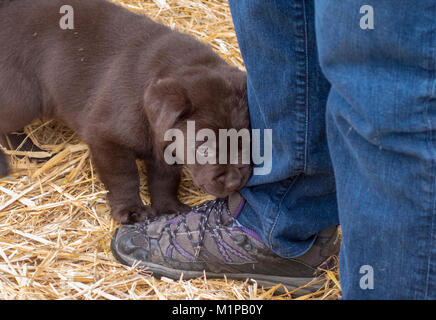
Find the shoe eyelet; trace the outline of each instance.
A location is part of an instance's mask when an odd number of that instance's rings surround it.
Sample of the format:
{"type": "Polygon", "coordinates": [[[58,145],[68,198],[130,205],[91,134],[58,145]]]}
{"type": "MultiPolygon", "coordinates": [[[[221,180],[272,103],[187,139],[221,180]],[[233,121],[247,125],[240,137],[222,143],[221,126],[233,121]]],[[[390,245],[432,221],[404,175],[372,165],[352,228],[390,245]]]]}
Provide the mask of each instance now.
{"type": "Polygon", "coordinates": [[[250,251],[252,249],[252,245],[248,243],[244,245],[244,249],[248,251],[250,251]]]}
{"type": "Polygon", "coordinates": [[[240,235],[235,236],[235,239],[234,239],[236,243],[236,244],[241,245],[244,241],[245,243],[246,237],[246,236],[242,234],[240,235]]]}

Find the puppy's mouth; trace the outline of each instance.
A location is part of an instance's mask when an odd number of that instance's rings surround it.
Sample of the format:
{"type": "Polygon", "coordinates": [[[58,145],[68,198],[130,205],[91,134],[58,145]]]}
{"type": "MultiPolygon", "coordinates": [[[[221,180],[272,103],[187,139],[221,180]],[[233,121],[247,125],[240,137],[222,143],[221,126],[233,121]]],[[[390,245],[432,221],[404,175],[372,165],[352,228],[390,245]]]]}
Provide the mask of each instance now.
{"type": "Polygon", "coordinates": [[[223,198],[228,196],[229,194],[230,193],[225,193],[211,192],[206,186],[206,185],[202,184],[204,185],[200,185],[200,187],[204,192],[214,196],[218,198],[223,198]]]}
{"type": "Polygon", "coordinates": [[[249,179],[251,175],[251,166],[246,167],[248,168],[243,168],[244,173],[243,176],[243,180],[240,186],[236,189],[229,191],[228,189],[226,192],[224,187],[216,187],[212,185],[208,186],[208,182],[203,180],[204,179],[197,179],[200,181],[197,181],[196,176],[192,174],[191,170],[187,170],[191,177],[193,184],[204,192],[219,198],[223,198],[241,189],[245,186],[249,179]]]}

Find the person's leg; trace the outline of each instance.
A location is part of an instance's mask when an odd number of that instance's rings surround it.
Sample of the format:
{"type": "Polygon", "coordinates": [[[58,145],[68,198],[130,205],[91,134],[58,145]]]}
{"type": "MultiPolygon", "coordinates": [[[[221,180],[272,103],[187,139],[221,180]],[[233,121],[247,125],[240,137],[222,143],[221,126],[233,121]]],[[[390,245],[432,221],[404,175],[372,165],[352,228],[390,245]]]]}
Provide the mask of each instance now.
{"type": "Polygon", "coordinates": [[[330,85],[322,74],[318,62],[315,36],[314,15],[314,5],[312,0],[299,1],[231,0],[229,2],[240,48],[247,71],[248,94],[251,125],[252,129],[272,129],[272,163],[271,172],[266,175],[253,175],[242,193],[247,202],[238,219],[241,224],[257,232],[266,244],[278,254],[284,257],[294,257],[300,255],[309,249],[316,235],[320,230],[338,223],[335,186],[325,133],[325,107],[330,85]]]}
{"type": "Polygon", "coordinates": [[[436,298],[436,18],[436,3],[432,0],[415,1],[411,10],[411,1],[367,1],[363,4],[372,5],[374,18],[374,29],[360,28],[360,20],[369,11],[361,9],[363,2],[355,0],[341,0],[331,1],[317,0],[316,6],[318,47],[322,69],[333,87],[328,100],[327,123],[328,140],[335,172],[340,220],[343,235],[340,262],[340,277],[344,298],[413,299],[436,298]]]}

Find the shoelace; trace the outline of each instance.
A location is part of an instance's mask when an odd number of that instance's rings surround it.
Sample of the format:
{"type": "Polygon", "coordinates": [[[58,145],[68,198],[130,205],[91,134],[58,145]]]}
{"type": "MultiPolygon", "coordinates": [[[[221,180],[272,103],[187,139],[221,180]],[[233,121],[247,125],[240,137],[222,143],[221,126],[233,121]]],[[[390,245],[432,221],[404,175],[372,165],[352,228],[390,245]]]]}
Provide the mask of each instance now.
{"type": "MultiPolygon", "coordinates": [[[[163,228],[169,235],[171,244],[174,244],[177,232],[185,231],[189,240],[195,245],[195,250],[194,259],[198,258],[202,247],[209,220],[212,214],[214,215],[217,225],[223,225],[222,217],[224,212],[228,213],[229,223],[232,225],[235,219],[228,210],[226,204],[227,200],[223,197],[194,206],[191,210],[194,213],[200,214],[200,223],[198,227],[198,240],[194,240],[192,233],[195,230],[191,230],[188,225],[186,220],[188,215],[184,214],[174,214],[167,216],[166,223],[168,224],[163,228]],[[170,227],[175,223],[176,225],[175,230],[170,227]],[[172,220],[176,220],[174,222],[170,223],[167,222],[172,220]],[[180,228],[183,224],[184,230],[180,228]]],[[[149,224],[163,218],[158,216],[147,220],[137,226],[145,234],[147,234],[147,228],[149,224]]],[[[212,230],[211,234],[215,239],[216,242],[223,237],[218,230],[212,230]]]]}
{"type": "MultiPolygon", "coordinates": [[[[215,200],[201,204],[193,208],[193,211],[201,214],[199,229],[199,237],[195,251],[194,259],[197,259],[201,250],[211,214],[214,215],[216,226],[223,226],[224,223],[233,228],[236,220],[227,207],[227,199],[220,198],[215,200]],[[222,220],[224,213],[227,213],[227,222],[222,220]]],[[[223,237],[220,231],[224,231],[234,242],[239,242],[229,230],[231,228],[209,228],[210,235],[214,240],[219,248],[221,254],[225,257],[226,261],[232,261],[227,252],[229,250],[234,254],[247,261],[252,261],[252,259],[243,253],[242,253],[237,250],[227,247],[227,249],[222,247],[223,237]]],[[[190,237],[191,242],[195,242],[188,232],[188,238],[190,237]]],[[[185,227],[188,231],[189,229],[185,222],[185,227]]],[[[237,229],[241,228],[237,225],[235,225],[237,229]]]]}
{"type": "MultiPolygon", "coordinates": [[[[200,218],[199,233],[199,237],[197,245],[195,251],[195,258],[198,258],[203,243],[206,230],[211,213],[214,214],[217,226],[223,224],[222,220],[223,212],[226,211],[230,219],[230,222],[233,223],[234,219],[228,210],[226,206],[227,199],[219,198],[199,205],[193,208],[193,211],[201,214],[200,218]]],[[[222,238],[222,235],[218,232],[216,232],[211,234],[216,237],[222,238]]],[[[190,240],[193,241],[192,237],[188,232],[188,237],[190,237],[190,240]]],[[[186,228],[190,228],[185,223],[186,228]]]]}
{"type": "MultiPolygon", "coordinates": [[[[241,242],[229,231],[234,228],[240,229],[240,226],[234,223],[236,220],[228,209],[226,198],[219,198],[214,200],[203,203],[193,207],[189,215],[176,213],[166,216],[165,221],[165,225],[162,231],[166,231],[169,237],[170,244],[178,250],[184,255],[191,255],[177,244],[176,237],[177,233],[181,232],[185,232],[188,238],[195,248],[193,259],[196,260],[199,256],[205,237],[206,231],[209,231],[210,235],[216,243],[221,253],[227,261],[232,261],[227,252],[229,250],[234,254],[248,261],[252,259],[243,253],[231,248],[224,248],[222,244],[223,242],[222,230],[235,242],[241,242]],[[200,214],[200,220],[198,225],[197,223],[195,230],[191,230],[188,226],[186,219],[193,214],[200,214]],[[210,226],[209,223],[211,217],[214,217],[216,227],[210,226]],[[198,240],[195,240],[191,234],[198,230],[198,240]],[[228,225],[229,228],[219,228],[224,225],[228,225]],[[223,221],[224,214],[226,214],[226,221],[223,221]]],[[[150,223],[162,219],[162,215],[148,220],[136,226],[145,234],[147,234],[147,228],[150,223]]]]}

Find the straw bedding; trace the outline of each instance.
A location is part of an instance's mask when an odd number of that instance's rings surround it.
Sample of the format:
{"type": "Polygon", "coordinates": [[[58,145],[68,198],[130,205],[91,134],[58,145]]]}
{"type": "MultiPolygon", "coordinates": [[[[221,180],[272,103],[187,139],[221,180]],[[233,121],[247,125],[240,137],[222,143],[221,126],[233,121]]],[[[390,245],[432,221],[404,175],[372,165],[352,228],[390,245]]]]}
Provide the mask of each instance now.
{"type": "MultiPolygon", "coordinates": [[[[8,151],[14,172],[0,181],[0,299],[294,299],[297,292],[278,293],[279,285],[273,288],[262,288],[252,281],[239,282],[228,279],[206,279],[186,280],[154,279],[147,271],[123,266],[116,262],[110,251],[111,236],[118,225],[110,216],[110,212],[105,200],[105,188],[96,176],[86,145],[80,142],[75,134],[63,125],[55,122],[38,120],[25,128],[25,135],[45,152],[34,152],[8,151]],[[28,157],[41,158],[52,157],[47,161],[29,161],[28,157]]],[[[243,68],[243,64],[238,47],[227,2],[223,0],[156,0],[152,1],[126,0],[113,1],[135,12],[143,13],[173,28],[189,33],[210,44],[228,62],[243,68]]],[[[336,299],[340,297],[337,268],[328,271],[319,279],[323,284],[323,288],[314,294],[303,296],[297,299],[336,299]]],[[[180,199],[191,206],[213,198],[195,188],[185,173],[179,193],[180,199]]],[[[149,199],[146,183],[146,172],[140,163],[141,175],[141,196],[147,204],[149,199]]]]}

